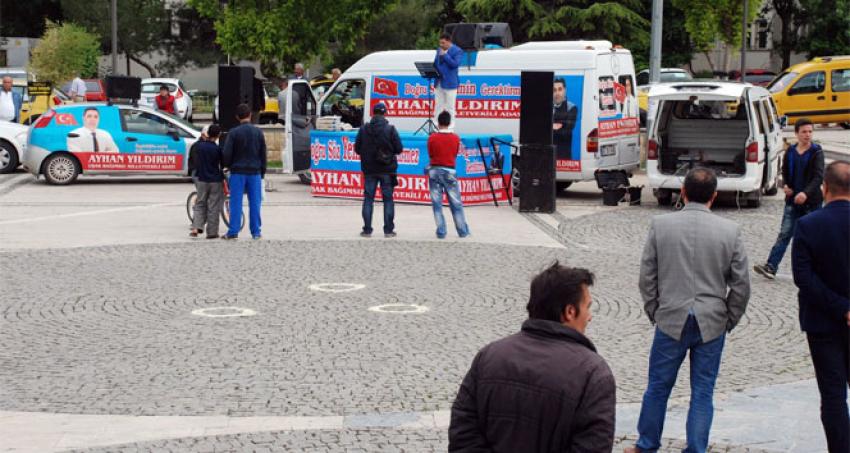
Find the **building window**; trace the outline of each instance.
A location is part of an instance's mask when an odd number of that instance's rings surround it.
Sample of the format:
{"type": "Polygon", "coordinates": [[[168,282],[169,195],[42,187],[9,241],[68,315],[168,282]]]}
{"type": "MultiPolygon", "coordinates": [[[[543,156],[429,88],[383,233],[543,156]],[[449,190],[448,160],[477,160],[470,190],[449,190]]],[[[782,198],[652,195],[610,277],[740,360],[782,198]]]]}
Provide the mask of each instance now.
{"type": "Polygon", "coordinates": [[[768,50],[772,49],[772,34],[770,26],[771,25],[769,20],[763,17],[754,21],[751,25],[748,38],[749,46],[750,50],[768,50]]]}

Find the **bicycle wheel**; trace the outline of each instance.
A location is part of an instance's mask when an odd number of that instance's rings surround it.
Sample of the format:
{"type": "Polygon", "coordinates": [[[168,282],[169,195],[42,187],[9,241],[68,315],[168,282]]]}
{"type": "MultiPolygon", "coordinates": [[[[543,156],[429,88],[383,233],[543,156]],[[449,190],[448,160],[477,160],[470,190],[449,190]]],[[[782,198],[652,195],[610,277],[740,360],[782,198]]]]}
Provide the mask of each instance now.
{"type": "MultiPolygon", "coordinates": [[[[221,216],[224,223],[229,229],[230,225],[230,201],[228,197],[224,202],[222,209],[221,216]]],[[[241,217],[240,231],[244,230],[246,220],[245,217],[244,210],[241,217]]]]}
{"type": "Polygon", "coordinates": [[[194,222],[194,213],[193,209],[195,204],[197,200],[198,195],[196,191],[192,191],[187,198],[186,206],[186,210],[188,218],[189,218],[190,222],[194,222]]]}

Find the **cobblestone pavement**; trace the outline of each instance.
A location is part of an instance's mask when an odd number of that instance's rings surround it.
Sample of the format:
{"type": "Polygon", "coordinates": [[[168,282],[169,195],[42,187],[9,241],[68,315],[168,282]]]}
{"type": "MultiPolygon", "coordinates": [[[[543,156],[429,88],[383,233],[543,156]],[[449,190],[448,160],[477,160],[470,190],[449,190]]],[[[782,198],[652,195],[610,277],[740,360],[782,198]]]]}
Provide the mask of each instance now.
{"type": "MultiPolygon", "coordinates": [[[[567,249],[462,243],[371,241],[225,241],[45,250],[3,251],[4,268],[13,270],[15,289],[0,300],[0,410],[123,415],[299,415],[320,416],[449,410],[460,382],[477,350],[488,342],[517,331],[525,315],[529,278],[555,259],[594,270],[599,281],[592,291],[596,306],[589,334],[618,378],[618,403],[640,402],[652,329],[643,314],[637,289],[638,261],[650,217],[665,210],[645,206],[608,210],[573,218],[555,214],[546,223],[531,215],[528,219],[562,242],[567,249]],[[209,317],[192,314],[195,309],[237,307],[255,311],[253,316],[209,317]],[[380,313],[368,309],[382,304],[414,304],[429,309],[423,313],[380,313]],[[335,282],[363,284],[365,288],[346,292],[316,292],[309,285],[335,282]]],[[[728,339],[718,384],[718,396],[742,389],[812,378],[811,366],[796,319],[795,289],[787,276],[772,283],[753,276],[753,296],[746,317],[728,339]]],[[[446,449],[445,430],[346,429],[334,431],[288,431],[168,440],[89,451],[442,451],[446,449]]],[[[760,210],[717,209],[719,214],[742,223],[751,262],[763,259],[776,235],[781,203],[769,200],[760,210]]],[[[687,397],[687,367],[681,373],[673,399],[687,397]]],[[[748,451],[718,445],[714,451],[748,451]]],[[[208,314],[236,314],[233,310],[212,311],[208,314]]],[[[787,260],[779,271],[788,274],[787,260]]]]}

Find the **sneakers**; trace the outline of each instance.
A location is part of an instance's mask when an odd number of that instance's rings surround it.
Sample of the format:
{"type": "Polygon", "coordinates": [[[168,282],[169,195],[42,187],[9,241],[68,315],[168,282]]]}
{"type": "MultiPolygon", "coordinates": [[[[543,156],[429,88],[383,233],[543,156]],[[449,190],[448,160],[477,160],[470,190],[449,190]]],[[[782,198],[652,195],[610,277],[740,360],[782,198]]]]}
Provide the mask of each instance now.
{"type": "Polygon", "coordinates": [[[252,236],[252,240],[261,240],[262,238],[262,236],[260,235],[255,235],[257,236],[252,236]]]}
{"type": "Polygon", "coordinates": [[[394,232],[389,232],[391,233],[385,233],[384,236],[386,238],[393,238],[397,236],[398,235],[394,232]]]}
{"type": "Polygon", "coordinates": [[[753,269],[757,273],[771,280],[774,280],[776,276],[776,271],[770,264],[766,263],[764,264],[755,265],[753,269]]]}
{"type": "Polygon", "coordinates": [[[224,240],[234,240],[238,239],[238,236],[236,235],[230,236],[232,235],[225,234],[220,237],[224,240]]]}
{"type": "Polygon", "coordinates": [[[371,238],[372,235],[373,234],[362,231],[361,231],[359,235],[362,237],[367,238],[371,238]]]}

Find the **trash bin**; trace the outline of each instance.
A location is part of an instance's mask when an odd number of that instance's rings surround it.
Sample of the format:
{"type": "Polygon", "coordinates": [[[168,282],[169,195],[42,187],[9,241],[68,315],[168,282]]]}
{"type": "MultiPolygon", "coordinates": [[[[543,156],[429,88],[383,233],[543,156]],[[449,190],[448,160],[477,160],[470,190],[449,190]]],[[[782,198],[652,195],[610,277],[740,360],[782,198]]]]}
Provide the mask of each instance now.
{"type": "Polygon", "coordinates": [[[627,191],[627,187],[621,187],[608,186],[603,189],[603,204],[606,206],[617,206],[620,201],[624,200],[627,191]]]}
{"type": "Polygon", "coordinates": [[[628,188],[629,200],[629,206],[637,206],[641,204],[641,195],[643,186],[633,186],[628,188]]]}

